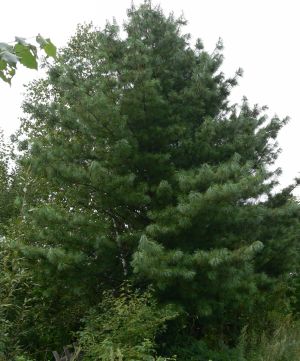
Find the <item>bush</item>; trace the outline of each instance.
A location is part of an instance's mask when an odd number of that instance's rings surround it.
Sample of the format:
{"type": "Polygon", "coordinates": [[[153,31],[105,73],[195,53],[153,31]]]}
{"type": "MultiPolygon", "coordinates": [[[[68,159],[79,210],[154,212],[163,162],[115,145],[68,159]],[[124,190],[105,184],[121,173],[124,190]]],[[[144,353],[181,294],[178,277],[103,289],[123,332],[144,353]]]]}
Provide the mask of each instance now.
{"type": "Polygon", "coordinates": [[[129,361],[136,360],[147,361],[158,360],[162,361],[167,359],[156,355],[156,337],[166,330],[166,325],[167,321],[173,319],[177,316],[177,312],[170,306],[158,307],[150,291],[142,292],[136,291],[132,291],[126,286],[121,289],[120,295],[116,296],[111,292],[106,292],[102,301],[99,306],[91,310],[84,321],[84,327],[79,336],[79,342],[82,348],[84,357],[83,361],[92,361],[96,360],[107,361],[129,361]]]}
{"type": "Polygon", "coordinates": [[[0,361],[10,361],[15,359],[21,352],[20,341],[26,334],[26,321],[31,310],[31,300],[26,296],[32,284],[28,271],[22,267],[22,260],[18,258],[16,254],[8,247],[8,241],[3,239],[0,243],[0,361]]]}
{"type": "Polygon", "coordinates": [[[26,356],[20,355],[22,356],[17,356],[15,359],[15,361],[35,361],[31,358],[29,358],[26,356]]]}
{"type": "Polygon", "coordinates": [[[290,317],[287,317],[278,325],[276,329],[271,332],[266,331],[259,335],[253,333],[249,333],[245,330],[242,335],[239,347],[240,351],[240,361],[300,361],[300,325],[299,321],[292,321],[290,317]]]}

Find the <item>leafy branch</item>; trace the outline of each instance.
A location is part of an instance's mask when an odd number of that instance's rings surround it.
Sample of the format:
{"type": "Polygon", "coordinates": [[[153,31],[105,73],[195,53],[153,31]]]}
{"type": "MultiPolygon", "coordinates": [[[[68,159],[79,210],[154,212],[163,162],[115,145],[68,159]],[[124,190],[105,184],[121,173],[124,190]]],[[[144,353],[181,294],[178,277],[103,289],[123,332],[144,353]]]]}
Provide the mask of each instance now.
{"type": "Polygon", "coordinates": [[[20,37],[15,37],[15,41],[12,44],[0,42],[0,78],[5,82],[11,84],[11,81],[15,74],[17,68],[17,64],[20,63],[24,66],[30,69],[38,69],[38,49],[43,51],[47,57],[56,58],[56,47],[49,38],[45,39],[39,34],[35,38],[37,45],[34,45],[28,42],[27,43],[27,39],[20,37]]]}

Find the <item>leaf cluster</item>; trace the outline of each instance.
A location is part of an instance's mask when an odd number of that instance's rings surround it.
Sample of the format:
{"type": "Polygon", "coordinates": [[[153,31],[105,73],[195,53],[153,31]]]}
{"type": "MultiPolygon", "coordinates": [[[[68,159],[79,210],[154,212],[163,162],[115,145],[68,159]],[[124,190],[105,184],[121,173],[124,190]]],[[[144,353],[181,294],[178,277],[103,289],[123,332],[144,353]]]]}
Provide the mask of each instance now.
{"type": "Polygon", "coordinates": [[[50,39],[45,39],[39,34],[36,38],[36,42],[38,45],[38,47],[28,42],[27,43],[27,39],[20,37],[15,37],[15,43],[0,43],[0,78],[5,82],[11,84],[11,81],[16,72],[17,64],[19,63],[26,67],[30,69],[38,69],[38,49],[43,50],[46,56],[54,58],[56,57],[56,48],[50,39]]]}

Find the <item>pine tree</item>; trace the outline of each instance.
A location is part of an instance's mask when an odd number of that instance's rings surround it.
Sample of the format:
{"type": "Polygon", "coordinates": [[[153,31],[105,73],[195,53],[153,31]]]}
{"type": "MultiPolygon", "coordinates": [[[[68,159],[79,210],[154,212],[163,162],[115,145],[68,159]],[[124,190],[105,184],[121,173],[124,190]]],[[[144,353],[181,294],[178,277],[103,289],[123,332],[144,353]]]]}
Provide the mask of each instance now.
{"type": "MultiPolygon", "coordinates": [[[[23,110],[29,115],[23,121],[21,132],[27,138],[19,144],[25,151],[21,164],[38,187],[31,187],[29,200],[24,207],[24,216],[15,235],[19,242],[18,246],[32,267],[38,271],[35,275],[57,307],[65,307],[78,297],[85,305],[93,305],[99,301],[103,289],[118,287],[125,279],[131,278],[137,285],[154,284],[160,302],[175,303],[188,315],[189,330],[181,331],[193,336],[210,335],[230,343],[258,309],[263,316],[276,294],[280,283],[294,271],[298,261],[299,207],[292,195],[292,186],[274,195],[279,170],[270,171],[278,155],[277,134],[286,121],[275,117],[268,120],[264,108],[250,107],[245,98],[240,106],[230,104],[229,95],[241,72],[228,80],[220,70],[222,62],[222,42],[218,43],[212,55],[205,51],[199,39],[194,47],[190,43],[190,36],[181,33],[185,20],[165,16],[160,9],[146,2],[138,8],[132,7],[128,12],[128,21],[123,28],[127,36],[123,38],[116,23],[109,24],[101,31],[90,26],[81,26],[66,48],[61,50],[54,65],[48,68],[48,78],[34,82],[29,87],[23,110]]],[[[82,312],[80,306],[75,318],[82,312]]]]}

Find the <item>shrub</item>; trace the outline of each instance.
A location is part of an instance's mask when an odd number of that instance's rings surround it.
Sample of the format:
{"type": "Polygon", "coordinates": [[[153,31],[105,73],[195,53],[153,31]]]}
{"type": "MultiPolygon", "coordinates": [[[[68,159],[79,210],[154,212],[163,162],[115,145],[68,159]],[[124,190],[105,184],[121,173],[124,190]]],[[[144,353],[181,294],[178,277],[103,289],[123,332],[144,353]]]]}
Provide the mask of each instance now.
{"type": "Polygon", "coordinates": [[[106,292],[101,303],[97,307],[92,309],[84,321],[84,329],[79,333],[80,344],[83,350],[84,361],[92,361],[96,360],[107,361],[128,361],[136,360],[147,361],[158,360],[162,361],[167,359],[156,355],[156,336],[166,330],[166,322],[176,317],[177,313],[173,307],[168,306],[162,307],[158,307],[150,291],[142,292],[136,291],[132,291],[126,286],[121,289],[120,295],[115,296],[113,292],[106,292]]]}
{"type": "Polygon", "coordinates": [[[300,325],[299,321],[295,322],[290,317],[286,317],[277,327],[277,328],[271,331],[266,331],[259,335],[253,333],[249,333],[245,330],[242,335],[239,347],[240,349],[240,361],[300,361],[300,325]]]}

